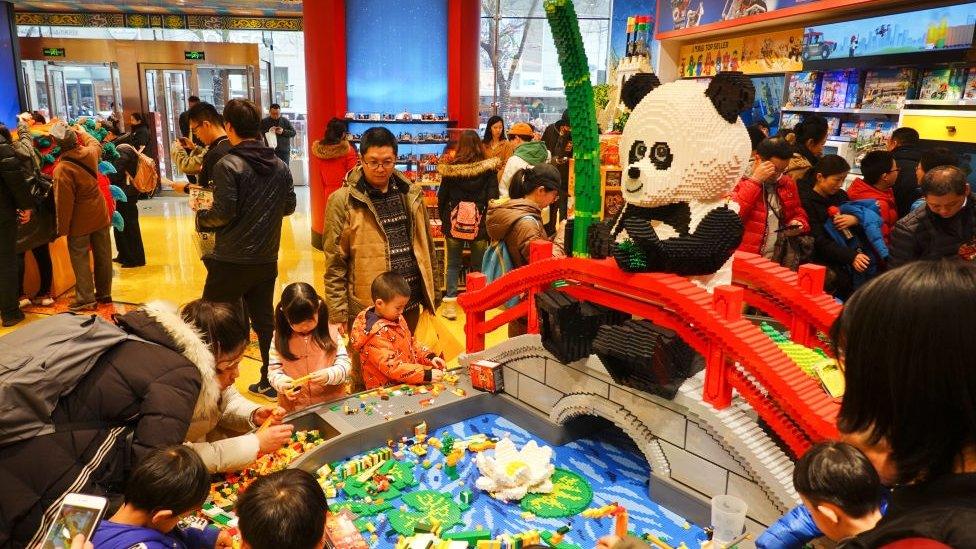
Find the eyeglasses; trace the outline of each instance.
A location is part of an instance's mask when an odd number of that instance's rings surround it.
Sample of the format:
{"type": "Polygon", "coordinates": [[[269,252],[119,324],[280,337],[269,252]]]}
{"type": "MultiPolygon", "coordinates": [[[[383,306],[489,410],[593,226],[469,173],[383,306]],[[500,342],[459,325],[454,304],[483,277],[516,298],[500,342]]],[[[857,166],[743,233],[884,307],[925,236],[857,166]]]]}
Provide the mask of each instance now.
{"type": "Polygon", "coordinates": [[[195,125],[190,125],[189,128],[191,133],[197,133],[197,131],[200,127],[203,124],[199,124],[195,125]]]}
{"type": "Polygon", "coordinates": [[[389,169],[393,167],[395,163],[393,160],[386,160],[381,162],[373,161],[364,162],[365,166],[372,170],[389,169]]]}

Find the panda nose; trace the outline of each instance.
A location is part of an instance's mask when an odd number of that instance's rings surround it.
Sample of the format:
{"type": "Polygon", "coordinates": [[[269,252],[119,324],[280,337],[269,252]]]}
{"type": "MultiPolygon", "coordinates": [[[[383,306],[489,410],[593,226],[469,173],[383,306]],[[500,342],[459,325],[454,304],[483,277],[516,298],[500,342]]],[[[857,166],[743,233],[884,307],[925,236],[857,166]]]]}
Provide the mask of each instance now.
{"type": "Polygon", "coordinates": [[[629,178],[634,179],[638,179],[640,176],[640,168],[635,166],[633,166],[628,169],[628,174],[629,178]]]}

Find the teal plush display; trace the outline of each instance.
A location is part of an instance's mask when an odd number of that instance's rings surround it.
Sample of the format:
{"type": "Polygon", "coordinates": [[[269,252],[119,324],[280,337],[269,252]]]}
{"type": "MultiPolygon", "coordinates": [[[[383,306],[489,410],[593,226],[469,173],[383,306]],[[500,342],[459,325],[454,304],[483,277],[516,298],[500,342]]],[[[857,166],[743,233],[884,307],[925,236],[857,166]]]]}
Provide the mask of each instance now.
{"type": "Polygon", "coordinates": [[[99,162],[98,168],[99,172],[103,174],[108,175],[117,173],[117,171],[114,166],[114,165],[107,161],[103,160],[99,162]]]}
{"type": "Polygon", "coordinates": [[[121,156],[117,151],[116,147],[114,143],[109,142],[104,144],[102,148],[102,156],[103,160],[112,161],[117,159],[121,156]]]}
{"type": "Polygon", "coordinates": [[[117,211],[112,213],[112,226],[117,230],[121,232],[124,231],[124,221],[120,213],[117,211]]]}
{"type": "Polygon", "coordinates": [[[127,198],[124,191],[120,187],[113,185],[109,185],[110,191],[113,198],[116,202],[127,202],[127,198]]]}

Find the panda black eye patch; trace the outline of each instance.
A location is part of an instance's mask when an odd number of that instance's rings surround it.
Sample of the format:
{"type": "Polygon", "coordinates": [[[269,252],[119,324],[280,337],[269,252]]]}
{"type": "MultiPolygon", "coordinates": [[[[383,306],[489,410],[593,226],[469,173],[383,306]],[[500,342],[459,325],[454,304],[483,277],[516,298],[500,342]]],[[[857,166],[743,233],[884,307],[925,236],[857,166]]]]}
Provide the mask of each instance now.
{"type": "Polygon", "coordinates": [[[654,165],[658,170],[667,170],[672,164],[674,157],[667,142],[656,142],[651,149],[650,159],[654,165]]]}
{"type": "Polygon", "coordinates": [[[633,143],[629,153],[629,164],[635,163],[642,159],[646,156],[648,150],[646,144],[642,141],[638,140],[633,143]]]}

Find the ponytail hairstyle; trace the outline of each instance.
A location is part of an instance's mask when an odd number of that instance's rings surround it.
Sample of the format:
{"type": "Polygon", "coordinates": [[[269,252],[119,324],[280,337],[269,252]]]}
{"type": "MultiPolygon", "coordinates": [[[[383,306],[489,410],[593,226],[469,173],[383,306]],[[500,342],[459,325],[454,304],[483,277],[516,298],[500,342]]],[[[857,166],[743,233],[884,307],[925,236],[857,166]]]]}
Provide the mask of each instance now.
{"type": "Polygon", "coordinates": [[[541,187],[548,191],[560,191],[561,183],[561,177],[558,171],[552,164],[546,163],[534,165],[518,170],[513,177],[509,187],[509,194],[510,198],[515,199],[525,198],[533,193],[536,189],[541,187]]]}
{"type": "Polygon", "coordinates": [[[186,322],[194,327],[200,333],[201,339],[208,347],[216,360],[223,354],[232,353],[243,348],[249,341],[249,328],[239,309],[233,305],[227,303],[213,302],[197,299],[183,305],[179,311],[180,317],[186,322]]]}
{"type": "Polygon", "coordinates": [[[816,163],[816,158],[813,154],[809,152],[807,145],[808,141],[818,142],[824,140],[828,133],[828,121],[823,117],[816,114],[811,114],[803,119],[794,129],[795,137],[795,146],[798,152],[809,160],[814,164],[816,163]]]}
{"type": "Polygon", "coordinates": [[[328,310],[325,303],[316,292],[312,286],[303,282],[298,282],[287,285],[283,290],[281,298],[275,310],[275,346],[279,354],[290,361],[299,358],[290,350],[289,341],[294,332],[291,325],[312,320],[318,313],[318,324],[310,333],[312,341],[327,353],[335,352],[336,346],[330,335],[328,324],[328,310]]]}

